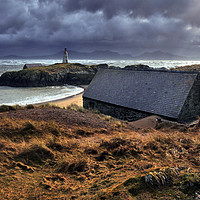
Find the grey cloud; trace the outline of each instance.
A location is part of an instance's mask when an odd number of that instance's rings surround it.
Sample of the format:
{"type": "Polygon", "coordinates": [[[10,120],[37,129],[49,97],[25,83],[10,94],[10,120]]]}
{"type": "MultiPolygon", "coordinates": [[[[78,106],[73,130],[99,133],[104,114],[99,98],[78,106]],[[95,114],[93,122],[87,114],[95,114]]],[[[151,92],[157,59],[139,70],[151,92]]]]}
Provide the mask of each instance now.
{"type": "Polygon", "coordinates": [[[108,0],[92,0],[94,1],[88,0],[66,0],[68,1],[64,1],[64,6],[67,11],[74,11],[83,10],[83,9],[90,12],[96,12],[100,10],[102,10],[107,17],[109,17],[109,18],[121,13],[126,13],[131,15],[134,17],[148,17],[155,14],[155,13],[159,14],[158,13],[162,14],[166,16],[178,16],[180,12],[181,13],[186,11],[185,10],[191,5],[193,0],[190,1],[186,0],[148,0],[112,0],[106,1],[108,0]]]}
{"type": "Polygon", "coordinates": [[[13,10],[13,5],[11,1],[9,2],[3,0],[3,1],[0,2],[0,33],[3,34],[11,34],[15,33],[23,28],[25,21],[24,9],[19,7],[20,8],[14,9],[13,10]]]}
{"type": "Polygon", "coordinates": [[[186,52],[188,48],[192,48],[199,40],[200,28],[199,26],[198,13],[200,6],[199,0],[107,0],[29,0],[0,0],[0,53],[10,45],[21,50],[26,48],[34,50],[38,48],[42,49],[46,49],[54,51],[66,45],[73,49],[78,50],[107,49],[113,50],[117,49],[128,52],[134,51],[136,48],[145,50],[158,49],[173,49],[184,48],[186,52]]]}
{"type": "Polygon", "coordinates": [[[198,17],[200,8],[199,0],[142,0],[100,0],[102,1],[96,0],[68,0],[61,3],[64,7],[66,11],[71,12],[82,10],[85,10],[89,12],[93,12],[102,11],[105,17],[109,18],[109,19],[117,15],[121,14],[125,14],[129,15],[134,18],[139,17],[143,18],[147,18],[154,15],[161,15],[168,18],[175,18],[183,20],[187,23],[196,26],[200,25],[200,22],[198,17]]]}

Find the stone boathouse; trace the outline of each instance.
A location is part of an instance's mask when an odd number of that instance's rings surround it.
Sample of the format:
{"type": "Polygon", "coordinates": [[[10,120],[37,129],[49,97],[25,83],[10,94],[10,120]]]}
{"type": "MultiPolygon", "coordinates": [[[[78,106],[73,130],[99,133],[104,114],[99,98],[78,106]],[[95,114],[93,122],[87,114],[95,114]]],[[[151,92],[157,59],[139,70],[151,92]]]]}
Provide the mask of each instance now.
{"type": "Polygon", "coordinates": [[[91,108],[120,119],[131,121],[137,120],[152,115],[158,115],[167,119],[174,120],[181,122],[185,122],[196,118],[200,113],[200,78],[198,72],[167,71],[157,70],[146,70],[100,69],[84,93],[83,98],[83,104],[84,108],[91,108]]]}

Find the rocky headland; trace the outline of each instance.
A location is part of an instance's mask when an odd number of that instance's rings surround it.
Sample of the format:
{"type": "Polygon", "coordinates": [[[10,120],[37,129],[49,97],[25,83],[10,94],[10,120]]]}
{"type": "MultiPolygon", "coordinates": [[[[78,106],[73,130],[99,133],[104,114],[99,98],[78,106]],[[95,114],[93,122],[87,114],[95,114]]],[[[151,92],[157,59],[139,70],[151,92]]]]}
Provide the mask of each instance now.
{"type": "Polygon", "coordinates": [[[67,84],[76,85],[86,85],[90,83],[99,68],[108,68],[108,64],[92,65],[84,65],[77,63],[70,64],[72,63],[68,64],[54,64],[49,66],[35,67],[22,70],[18,71],[9,72],[5,72],[0,78],[0,86],[26,87],[33,87],[54,86],[67,84]]]}

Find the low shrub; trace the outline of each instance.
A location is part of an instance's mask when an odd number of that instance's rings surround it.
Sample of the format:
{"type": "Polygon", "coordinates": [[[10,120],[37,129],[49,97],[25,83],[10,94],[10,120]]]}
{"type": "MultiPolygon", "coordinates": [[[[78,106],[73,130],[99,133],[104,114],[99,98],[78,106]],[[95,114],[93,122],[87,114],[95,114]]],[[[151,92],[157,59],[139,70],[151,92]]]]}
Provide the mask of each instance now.
{"type": "Polygon", "coordinates": [[[17,109],[13,106],[6,105],[2,105],[1,107],[0,105],[0,112],[5,112],[15,110],[17,109]]]}
{"type": "Polygon", "coordinates": [[[65,162],[67,161],[62,162],[58,168],[57,172],[60,173],[72,173],[83,172],[87,170],[88,169],[87,162],[84,160],[75,160],[77,161],[69,162],[65,162]]]}
{"type": "Polygon", "coordinates": [[[76,132],[77,135],[84,136],[89,136],[95,134],[89,131],[86,131],[82,129],[78,129],[76,132]]]}
{"type": "Polygon", "coordinates": [[[54,158],[54,154],[47,148],[43,147],[39,145],[35,145],[33,146],[32,146],[27,149],[25,149],[20,153],[15,156],[15,160],[20,161],[28,165],[43,164],[48,160],[52,160],[54,158]]]}
{"type": "Polygon", "coordinates": [[[102,146],[109,150],[111,150],[117,148],[121,146],[128,145],[130,144],[130,141],[123,139],[119,138],[116,138],[112,139],[110,141],[106,141],[102,142],[100,146],[102,146]]]}
{"type": "Polygon", "coordinates": [[[83,107],[79,106],[76,104],[69,104],[71,105],[67,106],[67,109],[81,112],[85,112],[85,109],[83,107]]]}
{"type": "Polygon", "coordinates": [[[36,107],[34,105],[30,104],[28,105],[27,106],[26,104],[25,109],[34,109],[36,107]]]}

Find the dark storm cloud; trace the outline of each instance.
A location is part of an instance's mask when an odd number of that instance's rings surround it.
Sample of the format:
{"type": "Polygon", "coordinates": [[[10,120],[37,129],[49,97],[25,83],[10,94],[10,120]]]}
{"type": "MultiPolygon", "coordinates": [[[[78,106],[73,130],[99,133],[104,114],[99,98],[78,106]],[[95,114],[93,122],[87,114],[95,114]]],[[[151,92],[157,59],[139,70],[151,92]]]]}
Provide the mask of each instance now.
{"type": "Polygon", "coordinates": [[[31,53],[37,50],[53,52],[65,46],[77,50],[109,49],[114,50],[120,50],[124,52],[136,52],[154,49],[174,50],[181,49],[187,53],[187,49],[194,47],[194,51],[199,48],[200,38],[200,22],[198,19],[198,13],[200,9],[200,0],[107,0],[31,0],[0,0],[0,53],[7,51],[10,53],[8,48],[16,49],[15,52],[23,52],[23,48],[27,53],[31,53]]]}
{"type": "Polygon", "coordinates": [[[23,15],[25,9],[21,8],[15,10],[9,8],[12,8],[12,3],[8,1],[9,2],[0,3],[0,33],[3,34],[17,33],[15,32],[23,28],[23,24],[24,26],[26,16],[23,15]]]}
{"type": "Polygon", "coordinates": [[[83,10],[83,9],[90,12],[96,12],[100,10],[103,10],[104,14],[109,18],[122,13],[131,13],[129,14],[135,17],[148,17],[155,14],[156,13],[160,13],[166,16],[172,16],[176,15],[181,12],[184,12],[188,7],[190,5],[189,0],[147,0],[113,0],[100,0],[102,1],[96,0],[75,0],[77,1],[72,0],[68,0],[64,5],[65,9],[68,11],[74,11],[83,10]]]}

